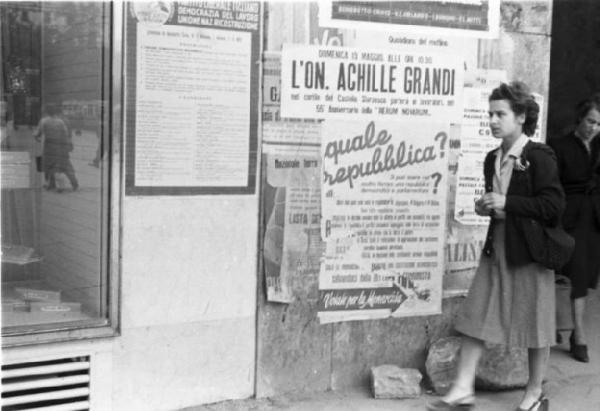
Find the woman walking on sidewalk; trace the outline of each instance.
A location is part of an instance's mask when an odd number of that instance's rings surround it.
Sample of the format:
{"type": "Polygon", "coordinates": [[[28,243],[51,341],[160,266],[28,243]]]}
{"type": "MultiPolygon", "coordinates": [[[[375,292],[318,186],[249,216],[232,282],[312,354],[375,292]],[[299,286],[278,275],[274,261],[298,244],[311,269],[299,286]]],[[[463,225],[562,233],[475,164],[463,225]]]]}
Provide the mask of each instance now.
{"type": "Polygon", "coordinates": [[[72,163],[70,159],[70,153],[73,149],[73,145],[71,137],[71,131],[63,119],[59,118],[59,108],[51,103],[46,109],[48,116],[41,119],[38,128],[34,133],[34,137],[39,141],[43,140],[43,154],[42,161],[44,172],[47,182],[47,190],[63,191],[56,186],[56,174],[60,172],[64,173],[70,181],[73,191],[77,190],[79,186],[72,163]]]}
{"type": "Polygon", "coordinates": [[[575,239],[575,250],[570,260],[561,271],[571,280],[571,307],[573,315],[574,330],[570,338],[570,350],[573,357],[580,362],[589,362],[584,326],[585,303],[589,288],[596,289],[600,265],[600,139],[600,92],[577,105],[577,125],[574,131],[561,138],[551,140],[549,144],[554,150],[557,156],[560,179],[566,195],[566,208],[563,218],[563,226],[575,239]]]}
{"type": "Polygon", "coordinates": [[[553,271],[532,260],[523,236],[520,221],[522,217],[530,217],[546,224],[557,224],[564,209],[564,195],[560,183],[554,154],[546,145],[527,141],[534,133],[540,109],[526,85],[520,82],[501,85],[492,91],[489,101],[489,121],[492,135],[501,141],[500,147],[488,153],[484,162],[485,194],[475,202],[475,210],[478,215],[491,217],[487,238],[475,277],[457,320],[455,328],[464,335],[459,358],[456,378],[451,388],[443,398],[427,405],[430,411],[472,410],[474,402],[474,384],[477,365],[483,351],[485,342],[528,348],[529,378],[524,395],[516,410],[546,411],[549,404],[542,391],[542,383],[548,359],[550,346],[555,344],[555,292],[553,271]],[[527,178],[531,179],[531,190],[527,178]]]}

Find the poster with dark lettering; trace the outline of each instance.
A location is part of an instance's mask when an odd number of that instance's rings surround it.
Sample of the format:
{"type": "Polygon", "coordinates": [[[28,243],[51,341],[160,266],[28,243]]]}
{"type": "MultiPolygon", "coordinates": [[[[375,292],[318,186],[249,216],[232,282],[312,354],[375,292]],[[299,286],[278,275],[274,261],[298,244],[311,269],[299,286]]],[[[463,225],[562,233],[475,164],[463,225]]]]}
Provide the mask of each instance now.
{"type": "Polygon", "coordinates": [[[320,189],[321,161],[316,149],[312,156],[300,154],[268,154],[264,156],[266,163],[267,182],[269,189],[274,190],[272,212],[268,215],[266,223],[264,257],[266,270],[267,300],[272,301],[289,303],[301,294],[306,294],[317,282],[323,247],[320,231],[321,208],[320,189]],[[270,269],[269,264],[279,262],[279,273],[270,269]]]}
{"type": "Polygon", "coordinates": [[[321,200],[320,196],[321,184],[321,167],[320,150],[321,124],[314,122],[281,122],[265,121],[263,125],[263,154],[264,180],[262,187],[263,207],[265,219],[264,226],[263,257],[267,298],[271,302],[290,303],[300,296],[312,293],[317,288],[320,259],[323,253],[323,244],[320,233],[321,200]]]}
{"type": "Polygon", "coordinates": [[[130,118],[127,123],[126,194],[135,195],[244,194],[255,193],[258,122],[260,34],[261,6],[259,2],[162,2],[133,2],[128,4],[127,25],[127,52],[128,88],[127,113],[130,118]]]}
{"type": "Polygon", "coordinates": [[[323,165],[321,234],[326,245],[319,278],[319,318],[322,323],[337,321],[432,314],[441,312],[442,285],[446,220],[448,149],[449,125],[441,123],[423,123],[408,128],[403,123],[376,119],[368,121],[326,121],[323,126],[321,151],[323,165]]]}
{"type": "Polygon", "coordinates": [[[440,35],[485,38],[497,38],[499,30],[500,0],[436,0],[368,1],[337,1],[325,0],[320,2],[319,15],[319,21],[322,25],[347,29],[384,30],[411,33],[426,33],[440,35]]]}
{"type": "Polygon", "coordinates": [[[458,55],[441,52],[417,50],[410,48],[382,49],[332,47],[284,44],[282,54],[281,117],[286,118],[352,119],[380,118],[408,122],[425,122],[434,120],[440,122],[452,122],[462,116],[462,91],[464,72],[464,61],[458,55]]]}

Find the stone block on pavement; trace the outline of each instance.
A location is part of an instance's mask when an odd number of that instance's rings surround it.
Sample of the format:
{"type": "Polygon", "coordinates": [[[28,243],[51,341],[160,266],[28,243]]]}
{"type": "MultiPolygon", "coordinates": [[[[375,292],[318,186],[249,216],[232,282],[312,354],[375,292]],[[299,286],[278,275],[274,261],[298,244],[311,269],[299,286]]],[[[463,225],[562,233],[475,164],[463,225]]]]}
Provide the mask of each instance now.
{"type": "Polygon", "coordinates": [[[372,391],[375,398],[413,398],[421,395],[421,388],[420,383],[422,379],[422,374],[416,369],[403,368],[393,365],[379,365],[381,366],[372,367],[371,371],[372,383],[372,391]]]}
{"type": "Polygon", "coordinates": [[[429,347],[425,366],[427,375],[431,382],[436,393],[443,395],[448,391],[455,377],[456,367],[461,341],[460,337],[446,337],[436,341],[429,347]]]}
{"type": "MultiPolygon", "coordinates": [[[[506,347],[502,345],[486,344],[482,357],[478,365],[475,384],[476,389],[497,390],[504,390],[525,387],[528,378],[527,357],[527,349],[506,347]]],[[[436,393],[443,395],[448,391],[455,377],[461,342],[461,337],[446,337],[436,341],[429,349],[426,361],[426,371],[436,393]]]]}

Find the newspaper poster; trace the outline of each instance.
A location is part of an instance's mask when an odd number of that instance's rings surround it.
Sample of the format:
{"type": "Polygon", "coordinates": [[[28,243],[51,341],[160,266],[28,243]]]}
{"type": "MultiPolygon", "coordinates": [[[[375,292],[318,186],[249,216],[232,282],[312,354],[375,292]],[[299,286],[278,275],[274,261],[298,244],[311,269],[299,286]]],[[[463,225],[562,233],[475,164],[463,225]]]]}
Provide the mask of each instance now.
{"type": "Polygon", "coordinates": [[[464,60],[456,55],[430,50],[353,48],[284,44],[282,52],[281,116],[285,118],[305,118],[346,120],[379,118],[407,122],[451,122],[462,116],[462,95],[464,71],[464,60]]]}
{"type": "Polygon", "coordinates": [[[263,122],[263,163],[265,167],[266,180],[262,189],[265,224],[263,255],[267,296],[268,301],[290,303],[300,295],[317,287],[320,259],[323,253],[323,244],[321,240],[320,229],[321,202],[320,193],[321,164],[320,153],[321,123],[290,122],[263,122]]]}
{"type": "Polygon", "coordinates": [[[439,313],[441,308],[447,190],[447,144],[449,126],[442,123],[424,123],[414,127],[407,127],[401,122],[373,120],[352,122],[326,121],[323,125],[321,155],[323,160],[321,233],[326,245],[319,278],[318,316],[322,323],[362,319],[384,318],[391,316],[412,316],[439,313]]]}
{"type": "Polygon", "coordinates": [[[427,0],[379,2],[335,1],[327,0],[320,2],[319,21],[321,26],[360,30],[380,30],[413,33],[420,33],[453,36],[484,38],[498,38],[500,16],[500,0],[457,0],[449,1],[427,0]]]}
{"type": "Polygon", "coordinates": [[[132,119],[127,132],[126,193],[142,195],[237,194],[252,194],[255,189],[259,87],[257,61],[260,49],[259,35],[261,7],[259,2],[224,2],[220,3],[198,2],[135,2],[130,4],[127,23],[134,34],[127,39],[127,65],[129,72],[128,92],[132,97],[127,103],[127,110],[132,119]]]}

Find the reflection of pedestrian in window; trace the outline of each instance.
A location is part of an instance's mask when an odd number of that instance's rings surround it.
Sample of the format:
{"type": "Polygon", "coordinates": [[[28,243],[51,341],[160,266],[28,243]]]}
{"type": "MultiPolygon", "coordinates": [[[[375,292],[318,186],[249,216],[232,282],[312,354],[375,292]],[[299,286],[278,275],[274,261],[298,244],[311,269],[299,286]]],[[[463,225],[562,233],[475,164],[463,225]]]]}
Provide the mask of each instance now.
{"type": "Polygon", "coordinates": [[[94,159],[89,163],[87,164],[94,167],[99,168],[103,155],[103,151],[102,128],[102,123],[99,121],[96,128],[97,143],[97,147],[94,159]]]}
{"type": "Polygon", "coordinates": [[[74,191],[78,189],[78,183],[73,166],[70,160],[70,152],[73,148],[70,134],[70,130],[64,120],[59,117],[59,111],[57,107],[53,105],[49,105],[46,109],[48,116],[42,118],[38,128],[34,134],[34,137],[39,140],[43,137],[43,168],[47,183],[46,189],[51,190],[56,189],[56,173],[62,172],[67,176],[74,191]]]}

